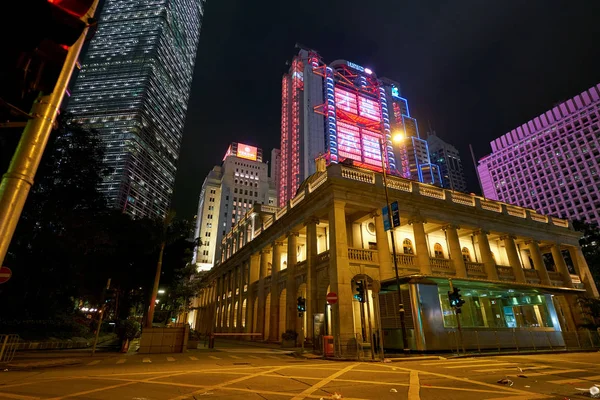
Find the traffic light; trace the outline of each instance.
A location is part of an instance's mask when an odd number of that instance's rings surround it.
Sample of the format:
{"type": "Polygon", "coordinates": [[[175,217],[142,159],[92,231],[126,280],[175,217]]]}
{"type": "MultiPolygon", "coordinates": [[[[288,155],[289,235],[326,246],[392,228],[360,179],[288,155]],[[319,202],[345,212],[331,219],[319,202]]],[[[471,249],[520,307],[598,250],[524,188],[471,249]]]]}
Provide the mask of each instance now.
{"type": "Polygon", "coordinates": [[[31,104],[40,91],[47,94],[52,91],[65,61],[68,50],[79,38],[87,26],[95,25],[95,19],[82,20],[93,4],[95,0],[21,0],[17,2],[3,2],[0,6],[0,34],[6,39],[3,44],[3,58],[0,68],[0,79],[3,83],[0,96],[3,101],[18,108],[23,107],[28,112],[31,104]],[[20,26],[20,30],[15,29],[15,21],[20,26]]]}
{"type": "Polygon", "coordinates": [[[306,311],[306,299],[300,296],[297,300],[297,311],[301,313],[306,311]]]}
{"type": "Polygon", "coordinates": [[[456,287],[454,287],[452,291],[448,291],[448,295],[449,301],[451,306],[455,308],[457,313],[461,313],[461,306],[466,302],[461,298],[462,296],[460,293],[460,289],[456,287]]]}
{"type": "Polygon", "coordinates": [[[354,284],[356,293],[353,297],[359,301],[359,302],[363,303],[365,302],[365,298],[364,285],[362,281],[356,281],[354,284]]]}

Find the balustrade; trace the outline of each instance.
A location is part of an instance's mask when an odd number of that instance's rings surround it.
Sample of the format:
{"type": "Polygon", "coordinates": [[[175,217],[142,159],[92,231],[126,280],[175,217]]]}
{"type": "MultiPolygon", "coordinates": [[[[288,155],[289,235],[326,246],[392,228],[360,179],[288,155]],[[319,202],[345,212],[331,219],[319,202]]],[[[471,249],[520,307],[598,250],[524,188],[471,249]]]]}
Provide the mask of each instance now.
{"type": "Polygon", "coordinates": [[[368,262],[378,262],[377,251],[375,250],[351,248],[348,248],[348,257],[350,260],[368,262]]]}
{"type": "Polygon", "coordinates": [[[358,181],[372,184],[375,183],[375,174],[371,172],[359,171],[359,170],[343,167],[341,167],[341,173],[342,177],[358,181]]]}
{"type": "Polygon", "coordinates": [[[451,264],[449,259],[439,258],[433,257],[429,257],[430,263],[431,266],[435,268],[446,269],[450,270],[451,268],[451,264]]]}
{"type": "Polygon", "coordinates": [[[415,261],[416,257],[415,255],[407,254],[396,254],[396,261],[399,266],[415,266],[415,261]]]}

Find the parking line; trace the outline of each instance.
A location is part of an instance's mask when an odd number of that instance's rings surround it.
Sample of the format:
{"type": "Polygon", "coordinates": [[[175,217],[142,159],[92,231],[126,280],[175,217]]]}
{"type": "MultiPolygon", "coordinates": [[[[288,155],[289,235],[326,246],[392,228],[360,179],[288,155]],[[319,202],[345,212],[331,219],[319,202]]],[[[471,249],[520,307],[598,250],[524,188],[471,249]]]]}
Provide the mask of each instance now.
{"type": "Polygon", "coordinates": [[[126,362],[128,360],[124,359],[120,359],[115,363],[118,364],[122,364],[126,362]]]}
{"type": "Polygon", "coordinates": [[[230,358],[239,359],[241,359],[241,357],[233,355],[229,355],[230,358]]]}
{"type": "Polygon", "coordinates": [[[197,357],[191,356],[188,358],[191,360],[197,361],[199,359],[197,357]]]}
{"type": "MultiPolygon", "coordinates": [[[[490,366],[490,364],[478,364],[474,365],[456,365],[447,367],[443,367],[446,369],[451,369],[466,368],[483,367],[490,366]]],[[[518,364],[512,363],[498,363],[492,365],[497,366],[507,366],[512,365],[510,366],[515,366],[518,364]]]]}
{"type": "Polygon", "coordinates": [[[216,359],[216,360],[220,360],[222,358],[214,356],[209,356],[209,358],[216,359]]]}

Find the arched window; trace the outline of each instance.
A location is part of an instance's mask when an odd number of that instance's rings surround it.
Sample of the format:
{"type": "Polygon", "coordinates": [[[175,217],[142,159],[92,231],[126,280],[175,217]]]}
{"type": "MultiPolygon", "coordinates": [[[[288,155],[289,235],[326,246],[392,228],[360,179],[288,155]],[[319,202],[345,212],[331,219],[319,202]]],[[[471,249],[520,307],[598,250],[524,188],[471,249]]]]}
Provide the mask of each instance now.
{"type": "Polygon", "coordinates": [[[462,250],[462,255],[464,262],[471,262],[471,258],[469,249],[467,247],[463,247],[462,250]]]}
{"type": "Polygon", "coordinates": [[[406,237],[403,241],[403,250],[404,254],[409,254],[413,255],[414,253],[413,246],[411,240],[407,238],[406,237]]]}
{"type": "Polygon", "coordinates": [[[440,243],[435,243],[434,248],[434,257],[437,258],[445,258],[444,255],[443,249],[440,243]]]}

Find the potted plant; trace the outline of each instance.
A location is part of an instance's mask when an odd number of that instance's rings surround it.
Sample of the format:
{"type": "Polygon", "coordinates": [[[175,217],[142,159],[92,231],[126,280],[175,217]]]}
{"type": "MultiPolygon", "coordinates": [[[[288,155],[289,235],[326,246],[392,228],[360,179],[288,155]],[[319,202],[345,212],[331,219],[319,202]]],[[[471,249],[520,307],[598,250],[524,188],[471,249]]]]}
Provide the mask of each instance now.
{"type": "Polygon", "coordinates": [[[200,342],[200,337],[199,333],[195,330],[190,328],[189,332],[187,345],[187,349],[197,349],[200,342]]]}
{"type": "Polygon", "coordinates": [[[282,333],[282,347],[295,347],[298,334],[295,330],[294,330],[289,329],[282,333]]]}

